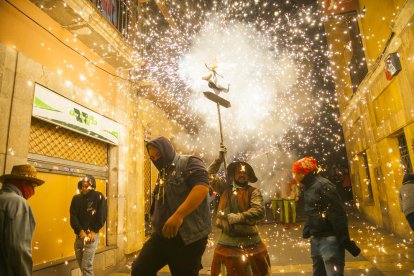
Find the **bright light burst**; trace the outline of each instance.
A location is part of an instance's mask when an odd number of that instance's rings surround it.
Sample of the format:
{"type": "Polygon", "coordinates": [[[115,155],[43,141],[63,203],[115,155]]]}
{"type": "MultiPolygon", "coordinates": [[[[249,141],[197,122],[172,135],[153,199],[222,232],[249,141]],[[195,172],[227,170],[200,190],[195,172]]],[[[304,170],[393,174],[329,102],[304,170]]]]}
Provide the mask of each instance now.
{"type": "MultiPolygon", "coordinates": [[[[312,1],[279,2],[279,1],[173,1],[166,3],[169,12],[168,16],[162,15],[157,8],[147,4],[142,6],[144,22],[142,35],[138,49],[146,61],[146,65],[140,69],[137,77],[159,84],[142,93],[156,95],[180,121],[191,122],[187,127],[191,135],[181,133],[175,139],[185,151],[202,153],[209,158],[216,154],[220,140],[216,106],[202,95],[202,91],[211,91],[202,77],[209,73],[207,66],[216,66],[220,84],[226,87],[230,83],[230,92],[219,95],[231,102],[232,108],[221,109],[225,143],[230,153],[229,158],[242,155],[251,160],[264,154],[273,160],[313,154],[323,163],[335,158],[344,149],[341,129],[338,122],[337,104],[330,68],[327,61],[329,51],[326,45],[322,10],[312,1]]],[[[274,162],[261,159],[259,166],[264,169],[275,166],[274,162]]]]}

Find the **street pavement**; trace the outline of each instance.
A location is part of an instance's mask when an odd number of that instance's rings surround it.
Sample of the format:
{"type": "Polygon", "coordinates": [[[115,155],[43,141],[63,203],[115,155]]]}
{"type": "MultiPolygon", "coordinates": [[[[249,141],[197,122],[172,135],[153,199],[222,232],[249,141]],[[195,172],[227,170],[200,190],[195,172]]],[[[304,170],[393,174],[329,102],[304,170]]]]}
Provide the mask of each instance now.
{"type": "MultiPolygon", "coordinates": [[[[358,257],[354,257],[347,252],[346,257],[345,275],[355,276],[365,275],[370,276],[378,275],[401,276],[414,275],[414,240],[405,240],[385,232],[364,220],[358,212],[354,210],[348,210],[349,226],[351,238],[355,240],[362,251],[358,257]]],[[[303,223],[303,219],[298,218],[298,224],[286,230],[282,224],[277,224],[268,215],[268,219],[258,226],[260,231],[261,236],[268,249],[272,267],[272,275],[312,275],[312,262],[310,256],[310,250],[309,241],[301,238],[303,223]]],[[[214,227],[213,232],[210,236],[209,243],[203,256],[202,263],[204,268],[200,271],[200,275],[210,275],[210,268],[216,243],[220,230],[214,227]]],[[[130,274],[130,266],[131,260],[126,265],[119,267],[115,273],[108,274],[111,276],[124,276],[130,274]]],[[[157,274],[161,276],[171,275],[167,265],[157,274]]]]}

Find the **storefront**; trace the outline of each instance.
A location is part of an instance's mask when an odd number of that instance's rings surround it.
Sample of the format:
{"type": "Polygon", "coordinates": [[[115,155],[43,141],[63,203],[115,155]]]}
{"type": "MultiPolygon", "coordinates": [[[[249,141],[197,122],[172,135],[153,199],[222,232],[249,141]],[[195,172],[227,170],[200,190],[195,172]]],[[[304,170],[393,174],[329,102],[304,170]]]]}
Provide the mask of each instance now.
{"type": "MultiPolygon", "coordinates": [[[[45,87],[35,83],[32,117],[30,131],[28,161],[36,167],[39,172],[39,177],[45,180],[45,184],[36,190],[36,195],[30,202],[37,221],[37,225],[33,241],[33,260],[36,265],[73,256],[73,246],[74,234],[71,230],[69,216],[69,209],[72,197],[77,193],[77,183],[82,176],[93,175],[97,181],[97,190],[107,196],[108,170],[109,159],[108,154],[108,148],[112,143],[115,147],[118,143],[118,137],[120,125],[114,121],[104,117],[70,100],[65,98],[45,87]]],[[[106,248],[106,227],[100,231],[100,243],[98,249],[106,248]]]]}

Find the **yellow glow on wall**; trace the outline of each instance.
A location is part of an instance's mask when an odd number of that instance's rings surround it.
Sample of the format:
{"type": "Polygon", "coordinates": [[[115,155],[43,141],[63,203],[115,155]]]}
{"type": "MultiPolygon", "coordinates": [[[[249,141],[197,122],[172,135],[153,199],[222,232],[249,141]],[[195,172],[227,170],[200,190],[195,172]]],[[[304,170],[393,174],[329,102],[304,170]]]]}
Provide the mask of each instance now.
{"type": "MultiPolygon", "coordinates": [[[[72,198],[77,192],[77,184],[80,178],[79,176],[72,176],[47,173],[38,173],[39,178],[46,181],[42,186],[36,188],[34,196],[29,199],[29,203],[32,208],[36,223],[32,246],[33,261],[34,265],[45,263],[67,257],[74,256],[74,247],[75,235],[70,225],[70,216],[69,209],[72,198]]],[[[101,179],[96,179],[97,185],[96,190],[102,192],[106,197],[106,181],[101,179]]],[[[106,224],[100,232],[100,243],[98,248],[104,247],[106,243],[106,224]]]]}
{"type": "Polygon", "coordinates": [[[380,6],[377,0],[361,0],[363,1],[358,1],[359,9],[362,13],[365,7],[365,11],[359,21],[363,38],[364,46],[366,49],[365,53],[370,65],[374,64],[373,63],[383,50],[390,35],[391,31],[390,27],[391,21],[394,17],[393,13],[396,11],[393,0],[382,0],[380,6]]]}

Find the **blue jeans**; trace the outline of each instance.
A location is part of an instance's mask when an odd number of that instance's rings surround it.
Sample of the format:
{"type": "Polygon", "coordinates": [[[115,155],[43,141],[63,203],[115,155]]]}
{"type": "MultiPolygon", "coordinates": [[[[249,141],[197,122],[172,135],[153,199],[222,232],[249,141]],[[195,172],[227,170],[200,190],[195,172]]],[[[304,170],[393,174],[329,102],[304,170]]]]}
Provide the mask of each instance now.
{"type": "Polygon", "coordinates": [[[96,249],[99,243],[99,235],[97,234],[95,235],[95,239],[93,242],[89,242],[85,244],[84,243],[82,239],[80,239],[77,235],[74,245],[75,253],[77,261],[81,270],[83,276],[92,276],[94,275],[93,268],[93,262],[95,254],[96,249]]]}
{"type": "Polygon", "coordinates": [[[311,239],[311,255],[313,262],[313,275],[318,276],[335,276],[344,275],[345,257],[345,250],[343,246],[339,244],[338,239],[334,236],[329,236],[327,237],[315,237],[311,239]]]}

